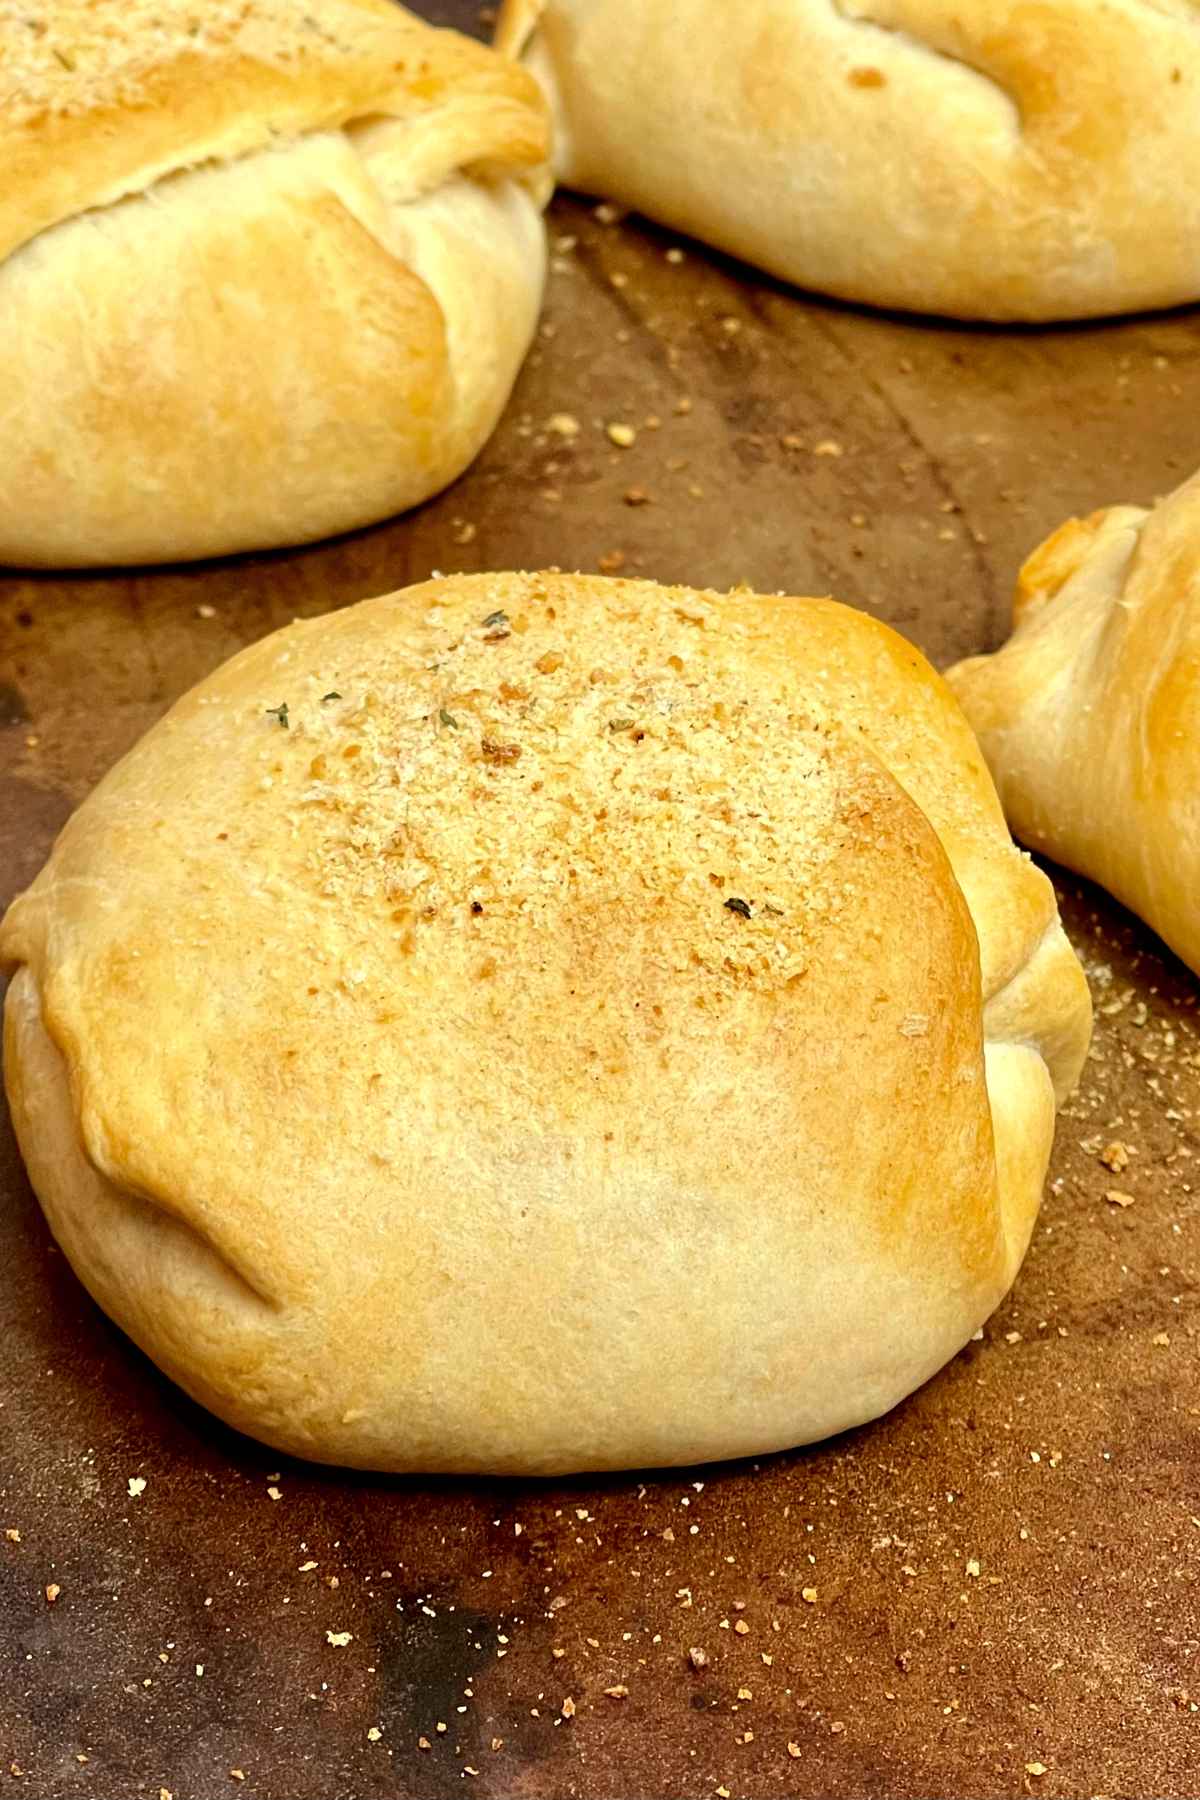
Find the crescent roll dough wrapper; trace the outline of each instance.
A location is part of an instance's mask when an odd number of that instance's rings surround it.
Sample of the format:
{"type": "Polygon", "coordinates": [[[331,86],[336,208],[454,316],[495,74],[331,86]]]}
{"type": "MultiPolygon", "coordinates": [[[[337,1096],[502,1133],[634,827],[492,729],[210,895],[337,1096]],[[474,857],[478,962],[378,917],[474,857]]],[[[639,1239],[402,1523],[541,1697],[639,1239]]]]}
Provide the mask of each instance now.
{"type": "Polygon", "coordinates": [[[1012,827],[1020,839],[1101,884],[1146,921],[1194,971],[1200,972],[1200,596],[1200,475],[1152,510],[1119,505],[1064,524],[1024,565],[1018,586],[1013,636],[996,654],[962,661],[947,675],[981,741],[1012,827]]]}
{"type": "Polygon", "coordinates": [[[1012,1284],[1034,1226],[1059,1100],[1077,1079],[1090,1034],[1090,1000],[1046,879],[1011,843],[979,749],[947,688],[915,649],[880,624],[837,604],[551,574],[450,577],[293,626],[245,650],[182,699],[85,801],[0,929],[0,953],[11,967],[5,1068],[18,1137],[56,1237],[98,1302],[186,1390],[235,1426],[302,1456],[384,1469],[536,1472],[674,1464],[761,1452],[825,1436],[880,1414],[934,1373],[969,1339],[1012,1284]]]}
{"type": "Polygon", "coordinates": [[[999,321],[1068,319],[1189,303],[1200,297],[1200,8],[1189,0],[668,0],[506,0],[495,41],[513,54],[523,51],[554,107],[557,176],[572,186],[613,199],[802,286],[873,305],[999,321]]]}
{"type": "Polygon", "coordinates": [[[544,278],[545,108],[529,75],[489,50],[424,24],[386,0],[61,0],[41,19],[0,0],[0,422],[0,560],[21,565],[69,566],[185,559],[305,542],[368,523],[422,500],[455,478],[480,449],[500,415],[535,327],[544,278]]]}

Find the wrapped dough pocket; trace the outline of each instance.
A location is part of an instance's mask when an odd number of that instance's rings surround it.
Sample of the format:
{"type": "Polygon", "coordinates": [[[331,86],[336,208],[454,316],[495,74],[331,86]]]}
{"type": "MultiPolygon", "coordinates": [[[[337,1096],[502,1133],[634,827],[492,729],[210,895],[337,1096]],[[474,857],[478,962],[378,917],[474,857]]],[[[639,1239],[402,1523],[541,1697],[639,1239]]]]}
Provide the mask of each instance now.
{"type": "Polygon", "coordinates": [[[496,43],[527,58],[554,105],[557,174],[567,184],[614,199],[804,287],[867,303],[966,318],[1037,321],[1102,315],[1192,302],[1200,296],[1200,17],[1192,0],[631,0],[506,0],[496,43]]]}
{"type": "Polygon", "coordinates": [[[5,173],[0,220],[0,562],[68,567],[186,559],[307,542],[371,522],[422,500],[458,476],[493,431],[535,327],[544,278],[545,110],[531,77],[496,54],[379,0],[60,0],[36,19],[20,6],[0,7],[0,155],[5,173]]]}
{"type": "Polygon", "coordinates": [[[681,1463],[760,1452],[825,1436],[887,1410],[954,1355],[1006,1294],[1030,1240],[1060,1100],[1076,1080],[1089,1039],[1090,1001],[1047,880],[1012,845],[979,750],[947,688],[913,647],[865,616],[827,601],[716,594],[551,574],[447,578],[291,627],[241,653],[181,700],[85,801],[0,930],[0,955],[15,968],[7,1008],[6,1078],[22,1151],[54,1232],[95,1299],[190,1393],[237,1427],[303,1456],[386,1469],[533,1472],[681,1463]]]}
{"type": "Polygon", "coordinates": [[[1151,926],[1194,971],[1200,972],[1200,613],[1200,479],[1197,475],[1153,510],[1116,506],[1064,525],[1026,562],[1019,579],[1013,635],[999,652],[962,661],[947,675],[979,737],[1016,836],[1105,887],[1151,926]]]}

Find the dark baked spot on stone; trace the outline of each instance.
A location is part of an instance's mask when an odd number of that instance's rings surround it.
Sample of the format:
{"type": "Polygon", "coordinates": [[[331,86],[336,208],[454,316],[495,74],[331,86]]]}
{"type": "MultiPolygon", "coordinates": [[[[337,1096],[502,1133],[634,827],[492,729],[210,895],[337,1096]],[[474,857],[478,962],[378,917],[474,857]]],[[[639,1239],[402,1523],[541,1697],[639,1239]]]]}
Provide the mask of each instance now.
{"type": "Polygon", "coordinates": [[[22,694],[14,684],[0,680],[0,729],[30,723],[30,716],[22,694]]]}

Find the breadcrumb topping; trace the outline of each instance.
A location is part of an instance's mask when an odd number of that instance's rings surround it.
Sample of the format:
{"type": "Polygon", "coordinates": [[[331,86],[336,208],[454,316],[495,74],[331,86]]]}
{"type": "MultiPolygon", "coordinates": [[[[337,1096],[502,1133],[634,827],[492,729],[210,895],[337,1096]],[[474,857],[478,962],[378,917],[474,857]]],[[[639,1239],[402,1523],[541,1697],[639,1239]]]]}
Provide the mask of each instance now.
{"type": "Polygon", "coordinates": [[[37,0],[0,0],[0,106],[12,124],[26,123],[47,112],[60,116],[83,115],[94,108],[92,85],[98,78],[115,104],[132,106],[144,98],[147,75],[181,53],[228,62],[231,53],[280,70],[292,69],[319,50],[324,57],[353,53],[333,28],[330,20],[284,0],[152,0],[57,0],[53,7],[37,0]]]}
{"type": "Polygon", "coordinates": [[[437,958],[442,938],[481,920],[517,927],[603,913],[624,917],[630,934],[652,919],[668,964],[784,984],[804,973],[813,921],[836,916],[848,893],[832,866],[861,807],[843,761],[830,755],[830,723],[814,708],[800,713],[793,693],[749,690],[744,670],[733,672],[742,626],[703,602],[614,583],[610,602],[570,610],[569,625],[553,586],[530,579],[519,602],[489,609],[481,585],[459,598],[441,596],[368,667],[310,669],[292,683],[287,735],[278,729],[278,696],[266,694],[257,725],[272,753],[272,804],[289,807],[308,885],[341,910],[374,909],[412,953],[437,958]]]}

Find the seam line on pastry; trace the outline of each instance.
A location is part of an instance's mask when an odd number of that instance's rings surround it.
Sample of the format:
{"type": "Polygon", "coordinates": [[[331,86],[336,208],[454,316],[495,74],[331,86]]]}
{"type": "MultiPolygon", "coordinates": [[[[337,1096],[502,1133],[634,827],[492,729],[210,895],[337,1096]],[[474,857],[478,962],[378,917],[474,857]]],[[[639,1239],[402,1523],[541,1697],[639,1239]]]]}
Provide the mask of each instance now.
{"type": "MultiPolygon", "coordinates": [[[[244,1289],[256,1304],[276,1313],[284,1311],[284,1300],[261,1286],[245,1272],[216,1241],[197,1225],[175,1210],[163,1206],[155,1196],[132,1186],[125,1186],[97,1168],[97,1173],[133,1205],[142,1207],[165,1218],[199,1245],[207,1257],[211,1257],[239,1289],[244,1289]]],[[[92,1166],[97,1166],[85,1145],[85,1153],[92,1166]]]]}
{"type": "MultiPolygon", "coordinates": [[[[1026,976],[1028,970],[1060,928],[1061,921],[1055,905],[1042,932],[1026,957],[1003,984],[984,998],[982,1006],[986,1038],[986,1020],[988,1011],[1000,1005],[1016,984],[1026,976]]],[[[1010,1040],[990,1039],[986,1041],[999,1043],[1010,1040]]],[[[1022,1042],[1029,1040],[1015,1040],[1022,1042]]]]}
{"type": "MultiPolygon", "coordinates": [[[[176,166],[162,169],[140,185],[134,185],[62,215],[13,246],[0,259],[0,276],[6,263],[60,228],[86,218],[97,219],[119,207],[140,200],[152,201],[157,191],[173,180],[195,174],[223,172],[263,157],[287,153],[293,146],[327,137],[343,136],[373,195],[389,212],[423,199],[456,178],[486,183],[478,172],[488,159],[467,159],[441,171],[436,179],[401,199],[386,197],[354,137],[355,131],[390,118],[378,107],[336,124],[287,135],[272,133],[270,140],[229,156],[213,155],[179,162],[176,166]]],[[[396,251],[367,219],[348,204],[336,188],[329,186],[325,191],[345,208],[389,256],[396,257],[396,251]]],[[[510,180],[519,181],[531,172],[516,165],[508,172],[510,180]]],[[[438,114],[432,113],[422,120],[423,126],[438,114]]]]}
{"type": "Polygon", "coordinates": [[[900,26],[848,11],[848,0],[829,0],[830,9],[840,21],[849,27],[884,34],[913,50],[946,65],[960,69],[990,88],[1010,109],[1014,138],[1020,139],[1024,137],[1025,122],[1023,108],[1017,96],[990,72],[965,57],[933,43],[900,26]]]}

